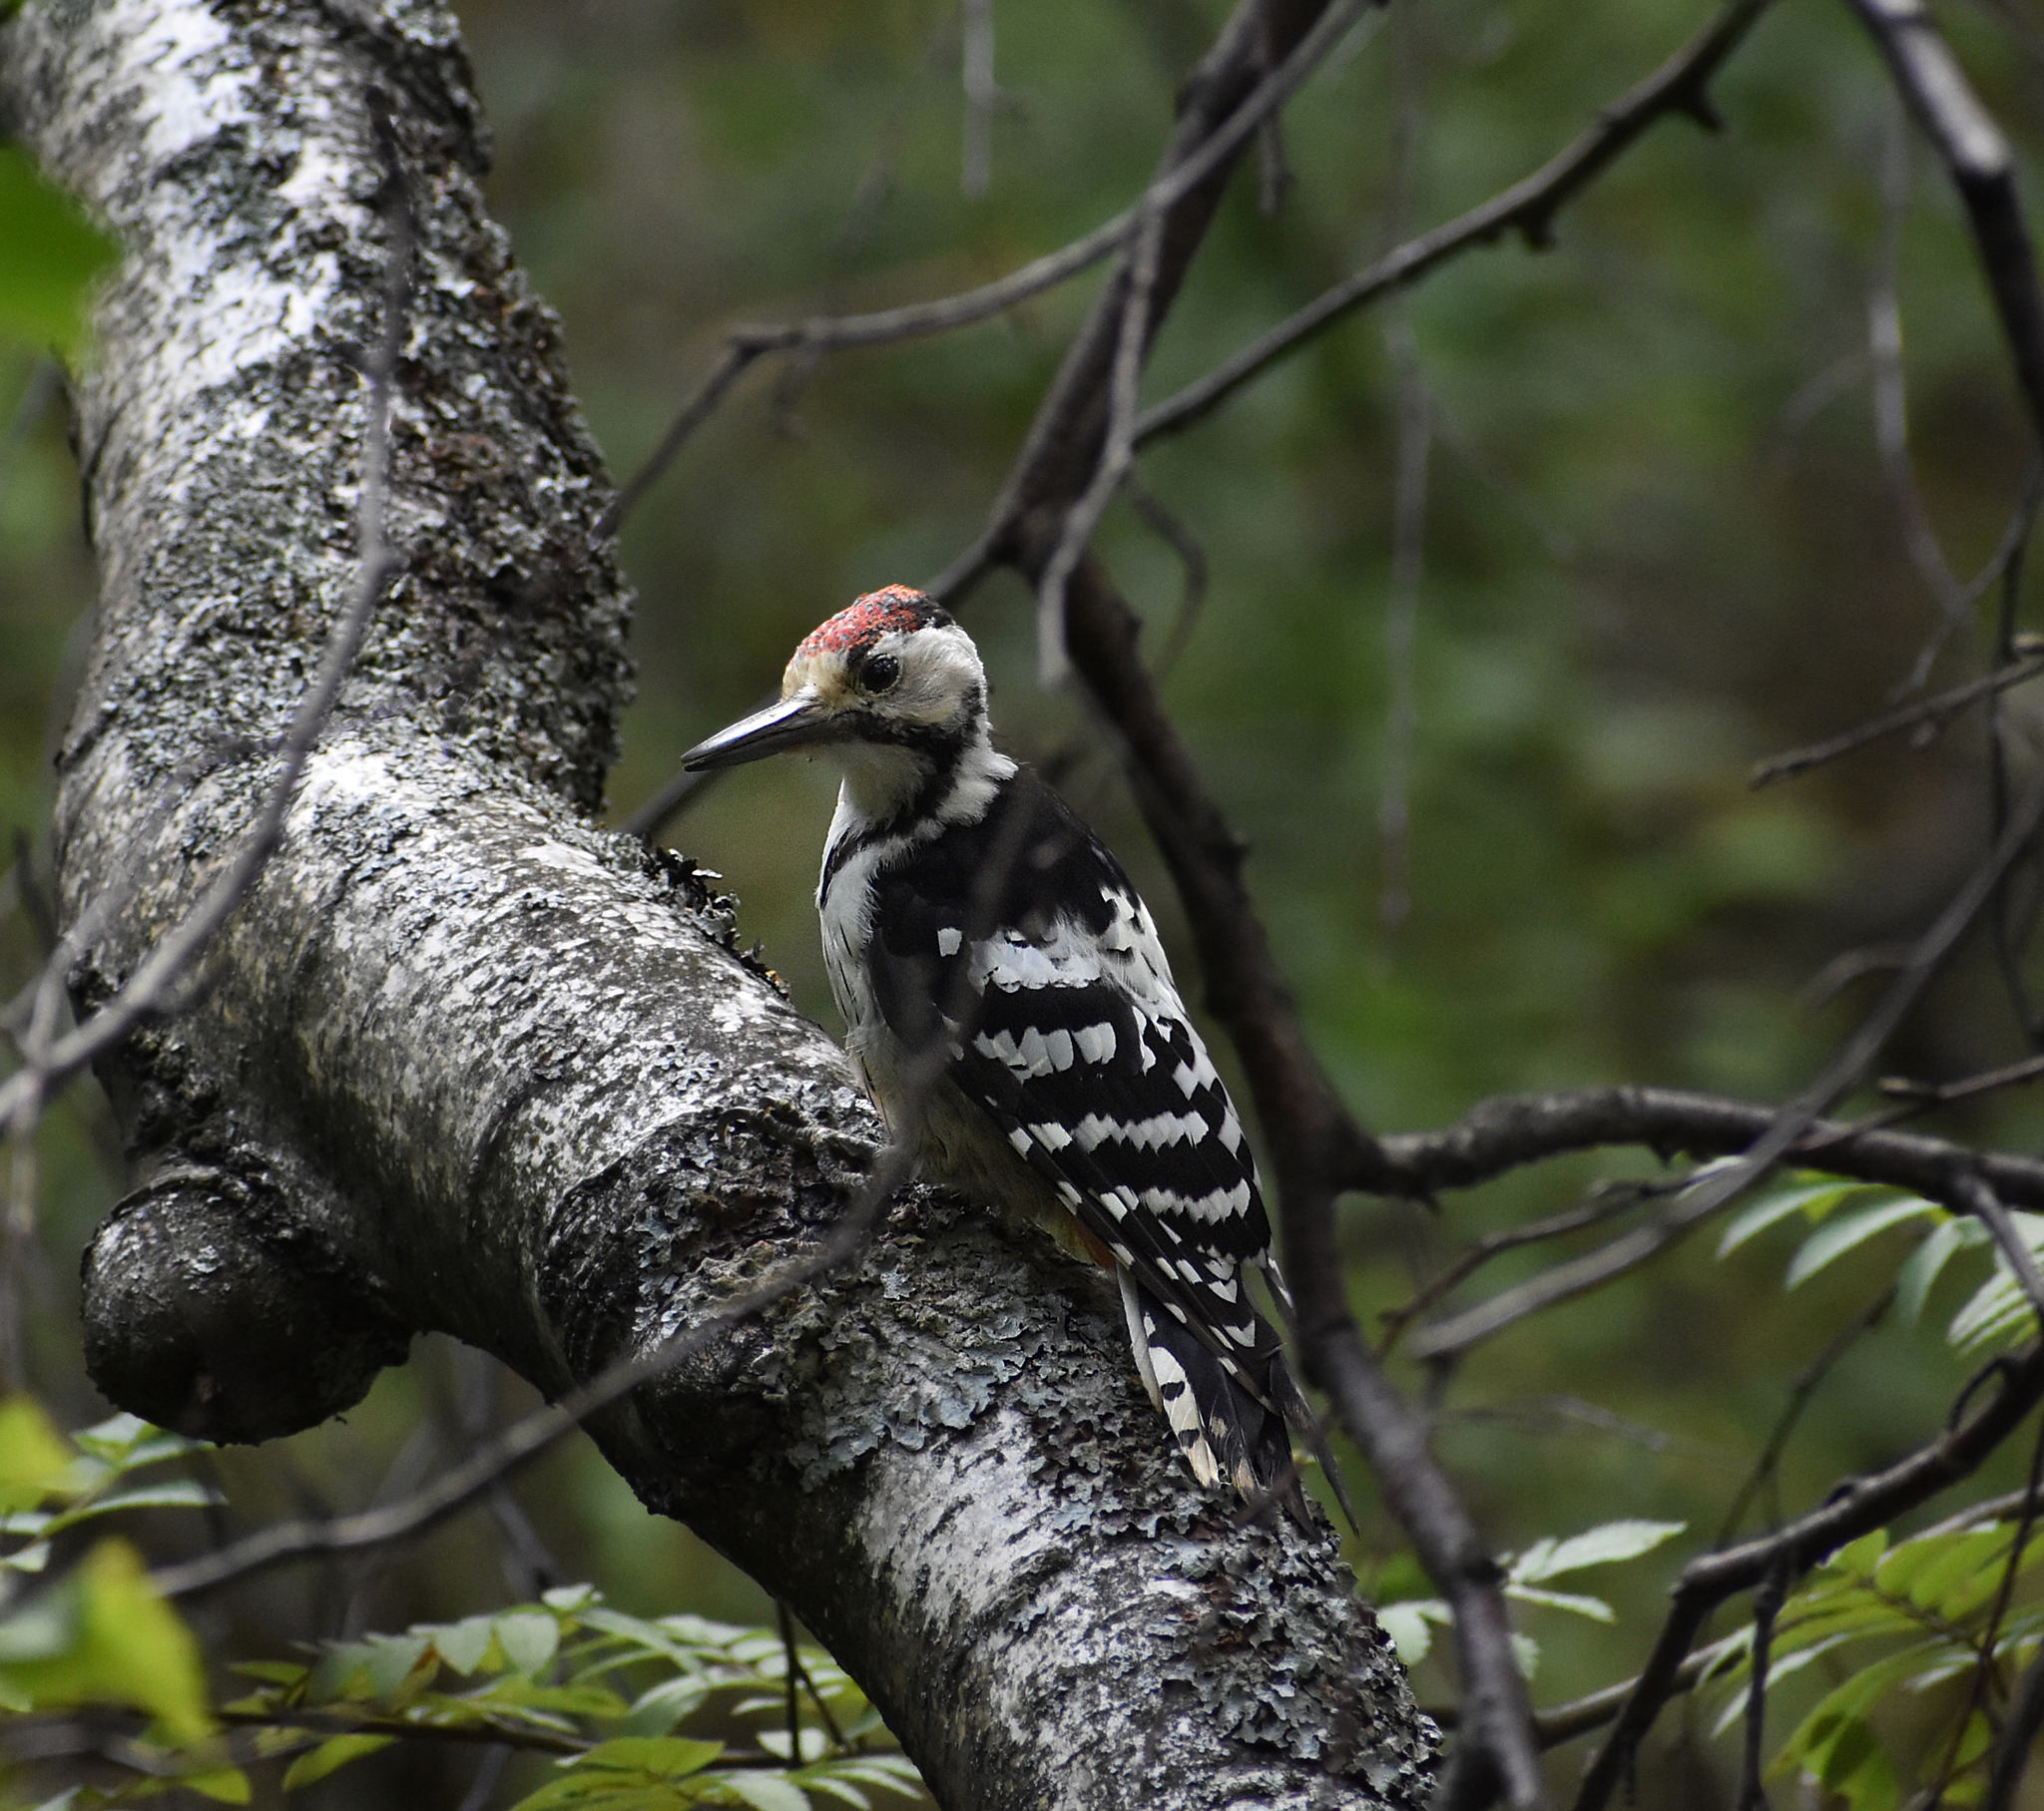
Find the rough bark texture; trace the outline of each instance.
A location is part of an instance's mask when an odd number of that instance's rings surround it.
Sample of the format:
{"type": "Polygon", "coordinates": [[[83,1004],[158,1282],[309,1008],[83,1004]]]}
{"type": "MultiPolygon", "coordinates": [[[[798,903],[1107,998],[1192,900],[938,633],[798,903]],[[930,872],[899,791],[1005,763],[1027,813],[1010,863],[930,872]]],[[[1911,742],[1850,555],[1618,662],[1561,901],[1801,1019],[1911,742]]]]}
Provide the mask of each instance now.
{"type": "MultiPolygon", "coordinates": [[[[0,28],[0,119],[124,237],[127,256],[101,307],[98,362],[80,389],[80,439],[104,581],[92,661],[62,752],[57,847],[68,919],[113,887],[127,900],[80,966],[82,999],[114,988],[231,853],[275,772],[273,748],[355,579],[352,515],[366,402],[355,348],[374,339],[385,239],[366,94],[379,86],[397,123],[419,236],[411,327],[394,388],[392,536],[404,565],[292,806],[283,845],[212,954],[206,991],[108,1066],[142,1180],[88,1254],[88,1339],[95,1376],[123,1404],[219,1438],[261,1438],[307,1425],[355,1400],[416,1329],[443,1329],[498,1355],[551,1394],[714,1310],[838,1212],[877,1133],[833,1047],[734,951],[727,907],[687,867],[591,826],[628,681],[625,588],[588,539],[609,488],[562,378],[554,319],[526,288],[476,187],[487,149],[450,16],[407,0],[47,0],[0,28]]],[[[1417,1804],[1434,1735],[1323,1535],[1228,1527],[1232,1507],[1189,1486],[1135,1383],[1116,1308],[1090,1276],[944,1197],[910,1194],[865,1259],[647,1388],[594,1432],[649,1507],[683,1519],[793,1605],[864,1683],[949,1807],[1417,1804]]]]}

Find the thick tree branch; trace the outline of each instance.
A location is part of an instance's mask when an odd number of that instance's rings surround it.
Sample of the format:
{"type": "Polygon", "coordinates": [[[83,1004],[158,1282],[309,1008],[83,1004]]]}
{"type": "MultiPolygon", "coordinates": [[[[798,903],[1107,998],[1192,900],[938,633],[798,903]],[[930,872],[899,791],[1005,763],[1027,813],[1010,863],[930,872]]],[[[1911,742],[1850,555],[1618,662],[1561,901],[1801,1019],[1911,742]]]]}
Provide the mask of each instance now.
{"type": "MultiPolygon", "coordinates": [[[[552,1397],[717,1316],[789,1255],[816,1249],[877,1144],[877,1126],[830,1045],[732,952],[728,910],[688,869],[590,827],[626,681],[624,591],[597,542],[610,492],[559,371],[554,319],[528,292],[480,202],[481,132],[451,20],[424,0],[340,12],[311,0],[46,0],[0,26],[0,116],[124,240],[79,418],[103,587],[92,661],[62,752],[57,840],[64,911],[73,922],[124,873],[133,898],[86,947],[74,983],[87,1006],[117,990],[232,858],[278,769],[273,753],[190,772],[195,737],[278,748],[360,565],[350,529],[367,407],[356,348],[372,338],[383,257],[366,90],[387,92],[416,210],[419,274],[392,395],[387,535],[398,565],[326,734],[308,751],[273,854],[219,938],[206,993],[176,1023],[144,1023],[104,1068],[144,1179],[91,1252],[90,1333],[108,1387],[143,1378],[187,1427],[272,1433],[344,1407],[416,1329],[443,1329],[501,1356],[552,1397]]],[[[651,1507],[683,1518],[791,1605],[861,1679],[947,1806],[1193,1806],[1293,1798],[1331,1806],[1416,1805],[1431,1737],[1324,1536],[1229,1525],[1228,1508],[1183,1480],[1131,1373],[1118,1307],[1092,1277],[936,1198],[912,1195],[858,1260],[717,1338],[591,1424],[607,1455],[651,1507]]]]}

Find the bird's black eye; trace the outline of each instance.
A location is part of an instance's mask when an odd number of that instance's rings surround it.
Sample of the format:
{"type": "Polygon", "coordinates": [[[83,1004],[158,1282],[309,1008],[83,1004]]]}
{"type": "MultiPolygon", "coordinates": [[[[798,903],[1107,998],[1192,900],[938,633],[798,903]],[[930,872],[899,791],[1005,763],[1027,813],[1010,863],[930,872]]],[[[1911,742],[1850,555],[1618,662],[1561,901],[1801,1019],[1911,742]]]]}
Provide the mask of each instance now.
{"type": "Polygon", "coordinates": [[[881,692],[891,687],[900,678],[900,662],[895,656],[879,653],[865,662],[860,672],[860,684],[870,692],[881,692]]]}

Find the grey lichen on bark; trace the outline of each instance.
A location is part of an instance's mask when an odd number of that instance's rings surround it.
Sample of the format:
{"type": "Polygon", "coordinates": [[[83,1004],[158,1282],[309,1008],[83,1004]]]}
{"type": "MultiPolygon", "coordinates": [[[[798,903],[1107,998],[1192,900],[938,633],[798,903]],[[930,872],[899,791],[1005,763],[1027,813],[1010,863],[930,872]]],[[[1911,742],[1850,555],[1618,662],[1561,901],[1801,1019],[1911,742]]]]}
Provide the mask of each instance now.
{"type": "MultiPolygon", "coordinates": [[[[56,843],[66,918],[117,900],[78,966],[83,1006],[114,990],[237,848],[277,768],[275,747],[357,576],[353,525],[366,406],[360,348],[375,339],[388,239],[368,95],[386,97],[417,234],[409,327],[392,386],[390,535],[401,565],[347,688],[294,793],[281,846],[214,948],[186,1010],[150,1024],[105,1069],[138,1165],[138,1185],[88,1253],[88,1343],[97,1379],[120,1402],[214,1438],[267,1438],[346,1407],[415,1330],[441,1329],[497,1354],[551,1395],[715,1312],[840,1212],[881,1134],[834,1047],[736,952],[728,905],[690,867],[593,826],[628,681],[626,589],[593,534],[610,489],[562,374],[556,320],[528,290],[480,197],[488,146],[450,16],[416,0],[36,0],[0,30],[0,117],[124,241],[77,409],[102,586],[90,664],[61,751],[56,843]]],[[[909,1190],[859,1262],[700,1351],[591,1430],[648,1506],[686,1521],[790,1603],[868,1687],[945,1805],[978,1807],[1417,1804],[1434,1735],[1322,1533],[1248,1527],[1176,1471],[1099,1281],[956,1201],[909,1190]]]]}

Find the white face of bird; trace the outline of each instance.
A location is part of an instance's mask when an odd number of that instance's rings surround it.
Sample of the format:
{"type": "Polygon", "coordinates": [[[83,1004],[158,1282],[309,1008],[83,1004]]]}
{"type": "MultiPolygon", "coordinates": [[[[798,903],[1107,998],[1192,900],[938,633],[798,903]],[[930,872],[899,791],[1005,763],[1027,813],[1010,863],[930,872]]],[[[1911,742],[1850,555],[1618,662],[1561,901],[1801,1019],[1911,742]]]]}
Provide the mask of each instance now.
{"type": "Polygon", "coordinates": [[[986,681],[982,664],[970,637],[925,596],[902,586],[866,595],[819,627],[800,644],[782,676],[781,700],[705,740],[683,757],[685,766],[695,769],[735,765],[786,749],[814,748],[827,752],[859,792],[874,794],[874,803],[911,785],[949,752],[984,734],[986,681]]]}

